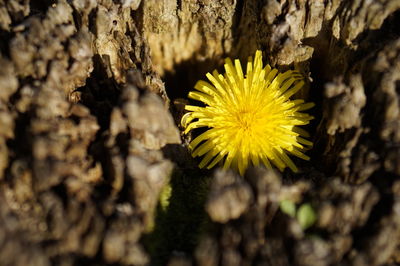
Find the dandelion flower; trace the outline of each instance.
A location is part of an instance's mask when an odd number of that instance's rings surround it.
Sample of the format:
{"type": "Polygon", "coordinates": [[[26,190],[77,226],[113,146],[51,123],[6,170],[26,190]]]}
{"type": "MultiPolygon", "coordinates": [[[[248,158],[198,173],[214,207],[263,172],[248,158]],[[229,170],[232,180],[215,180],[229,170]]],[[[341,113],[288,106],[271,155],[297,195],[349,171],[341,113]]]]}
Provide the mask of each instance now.
{"type": "Polygon", "coordinates": [[[181,123],[185,130],[185,134],[196,128],[206,127],[206,131],[190,142],[189,147],[193,157],[204,156],[199,164],[200,168],[206,167],[210,169],[221,161],[225,169],[232,168],[238,171],[242,176],[250,164],[257,166],[263,163],[268,169],[275,165],[281,172],[288,166],[292,171],[297,172],[297,168],[287,154],[291,154],[305,160],[310,160],[304,151],[312,146],[312,142],[304,139],[310,135],[298,126],[308,124],[313,117],[301,112],[312,107],[314,103],[305,103],[302,99],[291,100],[290,97],[300,90],[304,84],[302,74],[291,70],[281,73],[267,65],[263,67],[261,51],[256,51],[254,60],[250,57],[248,61],[245,75],[238,59],[233,62],[227,57],[224,64],[225,72],[224,76],[214,69],[213,74],[207,73],[206,76],[210,82],[199,80],[195,86],[196,91],[190,91],[188,97],[204,103],[203,106],[186,105],[185,110],[189,111],[182,118],[181,123]]]}

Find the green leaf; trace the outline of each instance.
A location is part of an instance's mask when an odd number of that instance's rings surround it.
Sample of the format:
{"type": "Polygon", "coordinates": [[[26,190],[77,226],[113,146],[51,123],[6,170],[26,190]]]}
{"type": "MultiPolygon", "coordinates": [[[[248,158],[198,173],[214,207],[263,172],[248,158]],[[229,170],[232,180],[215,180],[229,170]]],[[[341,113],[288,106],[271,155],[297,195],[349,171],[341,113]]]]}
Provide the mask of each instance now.
{"type": "Polygon", "coordinates": [[[295,217],[296,213],[296,207],[294,203],[292,201],[288,200],[284,200],[280,202],[280,210],[284,213],[292,217],[295,217]]]}
{"type": "Polygon", "coordinates": [[[303,229],[304,230],[310,227],[316,222],[317,218],[315,211],[309,203],[306,203],[301,205],[297,213],[297,219],[299,223],[303,229]]]}

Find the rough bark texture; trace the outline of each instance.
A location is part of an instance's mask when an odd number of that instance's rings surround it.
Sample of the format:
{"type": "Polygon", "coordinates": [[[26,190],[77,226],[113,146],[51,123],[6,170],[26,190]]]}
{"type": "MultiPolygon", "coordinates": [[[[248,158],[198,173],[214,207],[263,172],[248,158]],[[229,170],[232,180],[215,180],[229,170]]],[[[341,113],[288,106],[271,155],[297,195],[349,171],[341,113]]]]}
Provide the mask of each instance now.
{"type": "Polygon", "coordinates": [[[213,265],[381,265],[400,262],[400,31],[400,1],[396,0],[303,0],[68,0],[0,0],[0,265],[213,265]],[[314,143],[310,162],[296,162],[302,170],[298,175],[251,168],[243,179],[231,172],[199,170],[186,149],[186,139],[180,136],[178,122],[182,113],[180,100],[205,73],[219,67],[226,56],[244,60],[257,49],[261,49],[269,63],[282,70],[295,67],[311,79],[307,89],[299,96],[315,102],[316,106],[311,112],[316,118],[309,127],[314,143]],[[282,208],[282,201],[292,202],[298,210],[305,204],[310,204],[317,218],[309,228],[303,227],[299,217],[289,215],[282,208]]]}

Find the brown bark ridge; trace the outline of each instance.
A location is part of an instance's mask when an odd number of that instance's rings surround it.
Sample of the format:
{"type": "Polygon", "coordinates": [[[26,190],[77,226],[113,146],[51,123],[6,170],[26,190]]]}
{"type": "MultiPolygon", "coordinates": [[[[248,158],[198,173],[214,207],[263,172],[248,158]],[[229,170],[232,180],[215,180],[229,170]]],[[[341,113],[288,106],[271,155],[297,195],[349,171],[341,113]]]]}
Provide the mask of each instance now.
{"type": "Polygon", "coordinates": [[[400,1],[396,0],[145,0],[44,0],[0,0],[0,265],[336,265],[382,265],[400,263],[400,33],[400,1]],[[299,95],[317,103],[311,112],[316,118],[309,127],[314,143],[310,162],[296,162],[302,170],[297,174],[250,168],[243,179],[232,172],[199,170],[187,150],[185,137],[180,136],[179,121],[182,111],[179,104],[198,79],[203,79],[205,73],[221,66],[226,56],[245,60],[260,48],[269,64],[282,70],[296,68],[309,78],[308,88],[299,95]],[[316,220],[305,227],[301,212],[309,207],[316,220]],[[295,214],[290,214],[283,206],[284,201],[291,204],[295,214]]]}

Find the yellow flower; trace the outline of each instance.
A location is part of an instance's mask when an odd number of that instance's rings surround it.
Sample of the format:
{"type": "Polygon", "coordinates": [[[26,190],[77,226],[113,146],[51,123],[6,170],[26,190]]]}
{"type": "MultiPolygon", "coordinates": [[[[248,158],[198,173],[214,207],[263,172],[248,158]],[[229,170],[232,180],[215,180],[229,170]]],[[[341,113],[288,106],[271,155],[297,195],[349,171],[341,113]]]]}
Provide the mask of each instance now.
{"type": "Polygon", "coordinates": [[[186,105],[185,110],[190,111],[182,117],[181,123],[185,130],[185,134],[196,128],[207,127],[206,131],[195,138],[189,145],[193,157],[205,155],[199,165],[200,169],[206,166],[209,170],[222,160],[225,169],[230,167],[238,171],[242,176],[250,163],[257,167],[262,162],[267,168],[271,168],[271,162],[281,171],[288,166],[295,173],[298,169],[286,153],[292,154],[302,159],[309,160],[308,156],[304,154],[304,150],[311,147],[313,143],[302,137],[309,137],[308,133],[297,126],[308,124],[313,117],[305,113],[299,112],[313,107],[314,103],[305,103],[302,99],[291,100],[290,97],[300,90],[304,84],[303,77],[297,72],[291,70],[281,73],[267,65],[263,67],[261,51],[256,51],[254,62],[250,56],[247,64],[246,75],[244,76],[241,65],[237,58],[233,63],[228,57],[225,61],[224,67],[226,72],[223,76],[214,69],[213,74],[207,73],[206,76],[211,83],[201,80],[194,87],[197,91],[189,91],[189,98],[203,102],[205,106],[186,105]]]}

